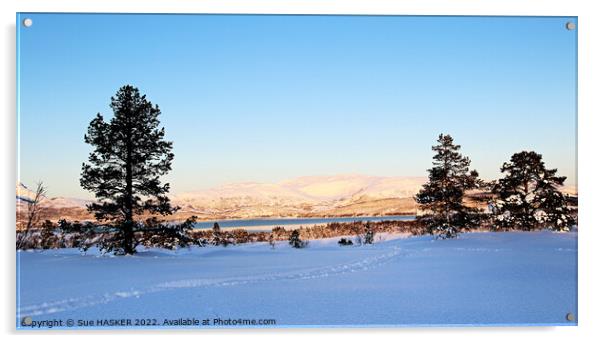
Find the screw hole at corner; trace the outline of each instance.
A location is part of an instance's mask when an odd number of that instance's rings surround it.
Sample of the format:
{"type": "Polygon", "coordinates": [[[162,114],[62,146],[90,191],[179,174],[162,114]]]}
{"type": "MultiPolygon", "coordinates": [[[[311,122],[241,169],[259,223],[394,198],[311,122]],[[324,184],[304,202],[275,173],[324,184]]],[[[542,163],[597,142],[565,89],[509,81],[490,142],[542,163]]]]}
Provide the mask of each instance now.
{"type": "Polygon", "coordinates": [[[570,22],[567,22],[565,26],[567,30],[574,30],[576,28],[576,24],[574,22],[568,21],[570,22]]]}

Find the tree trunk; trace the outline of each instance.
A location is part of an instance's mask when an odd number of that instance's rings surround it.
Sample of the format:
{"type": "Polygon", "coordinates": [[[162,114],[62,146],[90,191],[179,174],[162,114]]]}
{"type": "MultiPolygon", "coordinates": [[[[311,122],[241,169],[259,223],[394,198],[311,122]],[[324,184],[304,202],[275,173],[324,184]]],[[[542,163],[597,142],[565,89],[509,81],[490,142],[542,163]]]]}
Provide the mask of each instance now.
{"type": "Polygon", "coordinates": [[[132,169],[130,163],[126,167],[126,194],[125,207],[126,205],[125,214],[125,221],[123,226],[124,240],[124,246],[123,246],[125,254],[134,254],[133,237],[134,222],[133,219],[133,197],[131,169],[132,169]]]}
{"type": "Polygon", "coordinates": [[[130,255],[134,254],[133,237],[133,222],[131,219],[130,221],[126,221],[124,224],[124,243],[123,247],[124,249],[124,253],[130,255]]]}
{"type": "Polygon", "coordinates": [[[126,169],[126,188],[125,193],[126,197],[125,202],[125,221],[123,230],[124,232],[124,253],[129,255],[135,253],[133,241],[134,240],[133,233],[134,229],[133,212],[133,194],[132,155],[131,129],[131,125],[128,125],[126,138],[127,140],[126,145],[127,153],[125,169],[126,169]]]}

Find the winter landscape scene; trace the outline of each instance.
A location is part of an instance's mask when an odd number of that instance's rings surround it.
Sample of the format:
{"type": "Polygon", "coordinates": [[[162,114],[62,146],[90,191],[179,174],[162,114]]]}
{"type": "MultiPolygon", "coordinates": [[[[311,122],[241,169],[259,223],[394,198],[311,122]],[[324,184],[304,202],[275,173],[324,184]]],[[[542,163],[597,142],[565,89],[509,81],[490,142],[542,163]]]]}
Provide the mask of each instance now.
{"type": "Polygon", "coordinates": [[[166,329],[326,327],[577,325],[578,199],[576,153],[575,31],[566,24],[575,18],[343,16],[20,14],[18,20],[30,18],[34,25],[18,27],[19,167],[16,189],[17,328],[25,330],[72,329],[166,329]],[[75,33],[71,24],[82,24],[75,33]]]}

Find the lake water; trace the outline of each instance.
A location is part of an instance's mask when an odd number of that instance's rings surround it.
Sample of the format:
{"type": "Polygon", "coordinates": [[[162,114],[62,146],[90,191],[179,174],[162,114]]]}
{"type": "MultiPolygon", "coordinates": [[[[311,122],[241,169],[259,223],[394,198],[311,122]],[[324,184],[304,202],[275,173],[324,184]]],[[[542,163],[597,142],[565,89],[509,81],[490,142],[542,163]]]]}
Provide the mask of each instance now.
{"type": "Polygon", "coordinates": [[[287,229],[296,228],[300,226],[306,226],[331,223],[335,222],[344,223],[359,221],[368,221],[375,222],[388,220],[403,221],[412,220],[416,217],[411,215],[405,216],[386,216],[364,217],[339,217],[317,218],[270,218],[248,219],[223,220],[205,221],[195,223],[195,229],[211,229],[216,221],[222,229],[245,229],[248,231],[270,231],[277,226],[281,226],[287,229]]]}

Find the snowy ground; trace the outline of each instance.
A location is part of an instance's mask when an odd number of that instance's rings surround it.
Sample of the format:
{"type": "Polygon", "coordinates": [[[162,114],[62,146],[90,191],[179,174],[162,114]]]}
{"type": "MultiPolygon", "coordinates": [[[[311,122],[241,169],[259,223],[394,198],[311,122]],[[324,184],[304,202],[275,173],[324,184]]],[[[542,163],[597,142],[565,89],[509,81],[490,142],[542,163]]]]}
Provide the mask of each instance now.
{"type": "Polygon", "coordinates": [[[335,240],[312,241],[307,249],[292,249],[283,243],[274,249],[263,243],[226,247],[195,248],[176,252],[160,251],[144,251],[134,257],[81,256],[77,250],[67,249],[38,252],[18,252],[18,279],[17,326],[24,317],[30,317],[37,323],[42,320],[62,320],[65,328],[69,319],[74,320],[74,327],[79,328],[77,320],[124,319],[148,319],[162,325],[165,319],[175,320],[180,318],[213,319],[276,319],[276,326],[403,325],[439,325],[460,324],[521,325],[525,324],[574,325],[566,320],[567,313],[577,314],[577,233],[519,232],[515,233],[465,233],[455,240],[434,240],[430,237],[389,237],[371,246],[338,247],[335,240]]]}

